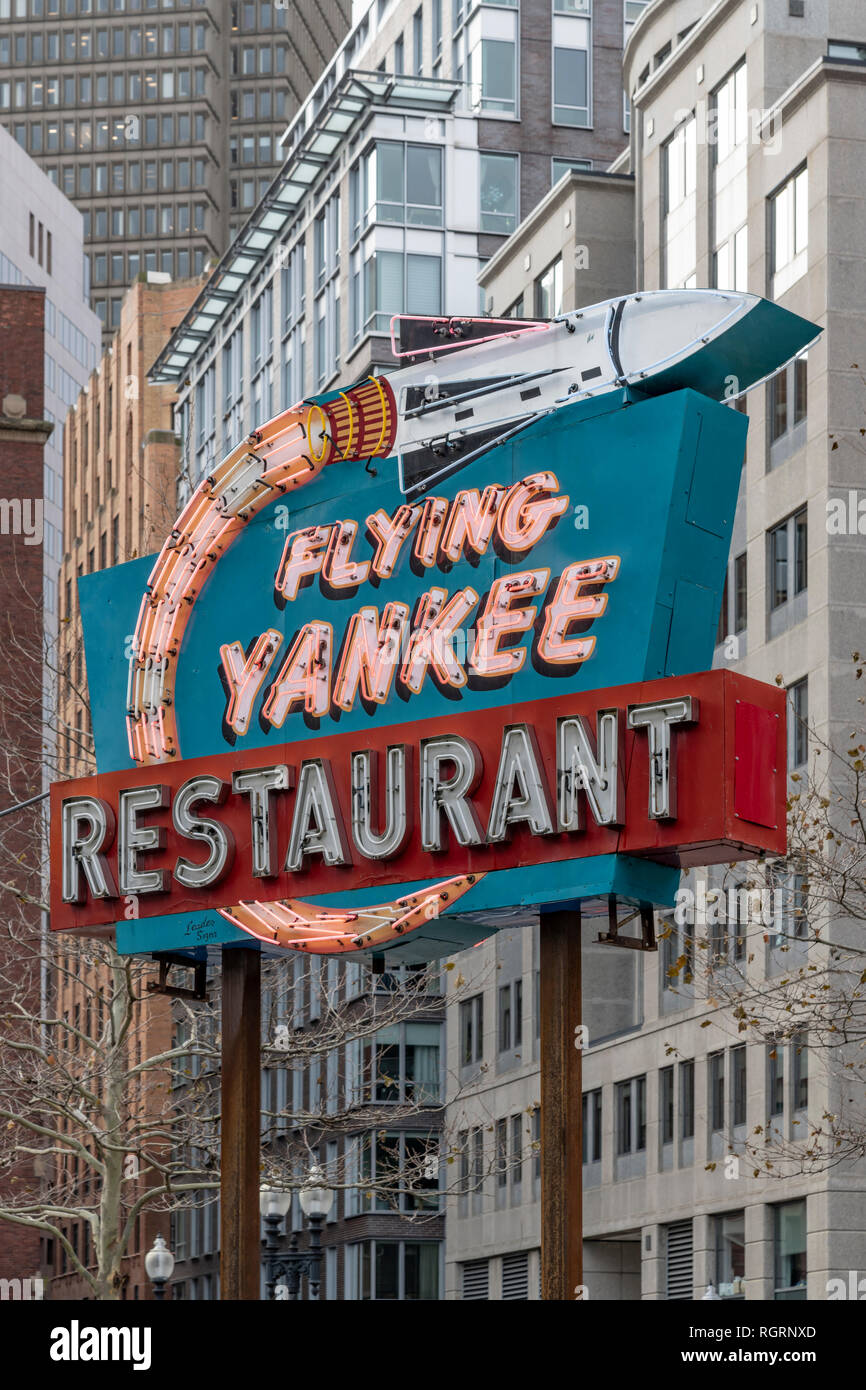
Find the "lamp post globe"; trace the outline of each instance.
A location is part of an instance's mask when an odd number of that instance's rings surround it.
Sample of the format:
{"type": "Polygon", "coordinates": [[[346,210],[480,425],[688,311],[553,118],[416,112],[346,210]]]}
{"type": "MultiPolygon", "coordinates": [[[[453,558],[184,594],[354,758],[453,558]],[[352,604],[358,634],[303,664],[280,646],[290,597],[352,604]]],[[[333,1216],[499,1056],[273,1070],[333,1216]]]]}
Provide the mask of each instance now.
{"type": "Polygon", "coordinates": [[[330,1212],[334,1199],[334,1193],[323,1182],[324,1175],[322,1169],[317,1166],[313,1166],[310,1173],[308,1182],[301,1188],[299,1195],[299,1201],[304,1214],[312,1221],[325,1219],[330,1212]]]}
{"type": "Polygon", "coordinates": [[[262,1185],[260,1192],[260,1212],[265,1221],[276,1219],[280,1222],[287,1214],[291,1205],[291,1192],[262,1185]]]}
{"type": "Polygon", "coordinates": [[[175,1263],[175,1258],[161,1234],[157,1234],[152,1248],[145,1254],[145,1267],[147,1275],[154,1287],[154,1299],[162,1301],[165,1297],[165,1287],[172,1275],[175,1263]]]}
{"type": "Polygon", "coordinates": [[[292,1232],[288,1249],[280,1254],[279,1241],[280,1227],[291,1206],[291,1193],[263,1186],[260,1191],[260,1210],[265,1223],[268,1276],[266,1283],[267,1300],[274,1298],[278,1279],[284,1284],[290,1301],[298,1298],[303,1274],[308,1277],[310,1294],[314,1300],[319,1296],[321,1257],[321,1235],[322,1227],[334,1203],[334,1192],[325,1184],[323,1168],[314,1164],[299,1193],[299,1205],[309,1224],[309,1246],[307,1250],[298,1250],[298,1232],[292,1232]]]}

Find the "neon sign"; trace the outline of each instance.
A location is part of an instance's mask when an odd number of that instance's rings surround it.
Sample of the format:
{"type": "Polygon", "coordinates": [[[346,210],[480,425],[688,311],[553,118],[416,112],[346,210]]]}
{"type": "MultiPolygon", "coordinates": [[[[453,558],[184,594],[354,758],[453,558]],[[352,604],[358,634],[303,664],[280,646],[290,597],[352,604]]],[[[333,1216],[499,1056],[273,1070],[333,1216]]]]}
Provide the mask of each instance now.
{"type": "Polygon", "coordinates": [[[283,744],[276,764],[246,750],[160,769],[141,769],[67,783],[58,803],[56,829],[62,876],[55,912],[71,926],[95,928],[114,921],[119,900],[135,895],[141,919],[174,909],[214,910],[255,935],[315,951],[318,928],[332,919],[304,908],[301,898],[330,888],[434,880],[427,890],[377,906],[378,913],[400,923],[408,910],[428,919],[481,883],[486,874],[542,863],[557,865],[601,854],[626,854],[681,867],[784,849],[784,781],[772,775],[785,759],[784,691],[719,671],[510,707],[497,718],[481,710],[455,723],[446,716],[420,730],[415,721],[359,737],[332,733],[315,743],[283,744]],[[753,787],[769,787],[769,796],[755,802],[753,787]]]}
{"type": "MultiPolygon", "coordinates": [[[[605,611],[607,596],[601,589],[616,578],[620,557],[608,556],[568,563],[551,586],[551,569],[513,569],[492,581],[484,600],[470,583],[455,589],[431,583],[413,605],[392,598],[381,608],[368,604],[350,613],[339,633],[331,621],[315,617],[301,625],[279,667],[275,664],[284,638],[272,627],[256,639],[248,657],[239,641],[221,645],[222,678],[228,694],[224,725],[234,737],[244,737],[259,690],[269,681],[261,718],[278,729],[298,710],[319,718],[352,710],[356,701],[385,706],[394,686],[405,696],[419,695],[428,676],[442,686],[460,689],[471,679],[492,681],[510,677],[525,664],[531,641],[531,659],[536,668],[573,667],[591,656],[597,636],[572,636],[576,623],[582,630],[605,611]],[[471,621],[472,640],[466,643],[462,625],[471,621]]],[[[461,560],[465,548],[478,558],[498,539],[497,552],[515,561],[526,556],[568,507],[569,497],[558,494],[558,479],[543,472],[512,485],[460,491],[451,503],[445,498],[430,498],[426,507],[398,508],[390,518],[379,511],[366,518],[366,535],[372,539],[372,559],[350,558],[359,523],[342,521],[294,531],[286,539],[273,584],[277,601],[295,602],[302,586],[317,580],[326,600],[356,589],[372,575],[381,582],[390,580],[402,551],[416,530],[412,556],[431,570],[438,554],[430,539],[431,517],[440,535],[438,562],[447,573],[461,560]],[[335,552],[344,550],[336,569],[335,552]]]]}
{"type": "Polygon", "coordinates": [[[483,935],[514,902],[537,905],[618,890],[655,901],[671,900],[687,843],[710,862],[714,844],[739,855],[778,846],[778,821],[691,827],[671,779],[632,776],[628,820],[606,820],[619,794],[590,768],[589,749],[608,766],[622,739],[658,766],[660,730],[644,683],[689,678],[659,695],[680,710],[674,744],[708,745],[691,673],[710,663],[748,421],[716,402],[732,369],[743,390],[813,338],[814,326],[752,296],[686,291],[634,296],[544,324],[520,324],[495,339],[470,320],[436,321],[437,347],[413,350],[399,371],[298,405],[253,432],[196,489],[157,559],[83,578],[80,593],[88,654],[100,791],[53,790],[56,852],[75,893],[55,890],[53,923],[94,931],[116,922],[121,949],[176,949],[191,913],[220,913],[228,940],[242,931],[303,949],[365,949],[375,915],[375,941],[448,936],[448,921],[483,935]],[[616,722],[581,723],[583,704],[597,687],[630,689],[616,722]],[[573,774],[584,790],[569,802],[561,790],[573,774]],[[403,896],[382,902],[386,882],[403,886],[403,896]],[[570,729],[567,754],[556,729],[570,729]]]}

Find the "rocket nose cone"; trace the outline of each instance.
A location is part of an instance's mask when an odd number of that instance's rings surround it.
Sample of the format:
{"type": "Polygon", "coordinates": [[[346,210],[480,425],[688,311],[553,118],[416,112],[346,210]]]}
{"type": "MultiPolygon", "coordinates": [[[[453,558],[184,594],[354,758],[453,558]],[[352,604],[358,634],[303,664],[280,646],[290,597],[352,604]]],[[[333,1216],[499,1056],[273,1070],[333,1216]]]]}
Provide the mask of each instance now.
{"type": "Polygon", "coordinates": [[[622,312],[618,348],[624,377],[652,394],[689,387],[715,399],[733,398],[752,388],[808,346],[821,331],[818,325],[756,295],[737,292],[684,290],[655,292],[629,298],[622,312]]]}

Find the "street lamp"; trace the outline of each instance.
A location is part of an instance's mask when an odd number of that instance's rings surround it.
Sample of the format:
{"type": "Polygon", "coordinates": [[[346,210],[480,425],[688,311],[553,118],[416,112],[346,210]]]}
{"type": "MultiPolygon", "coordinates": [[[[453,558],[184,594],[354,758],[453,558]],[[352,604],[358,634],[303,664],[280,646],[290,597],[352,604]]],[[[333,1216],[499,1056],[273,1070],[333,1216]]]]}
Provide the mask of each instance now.
{"type": "Polygon", "coordinates": [[[322,1227],[333,1205],[334,1193],[323,1183],[324,1173],[318,1165],[314,1165],[299,1195],[300,1205],[310,1227],[309,1251],[298,1251],[297,1233],[291,1233],[288,1251],[279,1254],[278,1237],[281,1224],[291,1205],[291,1194],[263,1187],[260,1194],[260,1209],[266,1225],[266,1250],[268,1257],[268,1279],[266,1285],[266,1297],[272,1300],[278,1277],[285,1278],[289,1299],[297,1300],[301,1278],[305,1273],[309,1279],[311,1299],[318,1299],[320,1284],[321,1245],[322,1227]]]}
{"type": "Polygon", "coordinates": [[[291,1206],[292,1193],[263,1185],[260,1190],[260,1211],[264,1220],[266,1234],[265,1245],[269,1277],[266,1286],[266,1299],[271,1300],[274,1295],[275,1279],[271,1277],[275,1270],[275,1256],[279,1250],[279,1237],[281,1225],[291,1206]]]}
{"type": "Polygon", "coordinates": [[[175,1263],[175,1259],[161,1234],[157,1234],[152,1248],[145,1254],[145,1267],[147,1275],[153,1284],[155,1300],[163,1300],[165,1296],[165,1287],[172,1275],[175,1263]]]}

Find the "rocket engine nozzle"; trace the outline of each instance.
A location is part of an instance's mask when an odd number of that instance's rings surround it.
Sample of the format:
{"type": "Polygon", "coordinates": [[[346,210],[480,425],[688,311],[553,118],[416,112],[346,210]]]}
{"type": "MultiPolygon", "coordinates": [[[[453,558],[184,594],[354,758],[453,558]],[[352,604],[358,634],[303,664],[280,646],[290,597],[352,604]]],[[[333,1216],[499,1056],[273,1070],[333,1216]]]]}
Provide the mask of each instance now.
{"type": "Polygon", "coordinates": [[[360,385],[338,393],[334,399],[319,406],[327,421],[327,432],[334,450],[333,460],[358,460],[371,457],[388,457],[392,451],[397,431],[398,416],[394,393],[386,377],[369,377],[360,385]]]}

